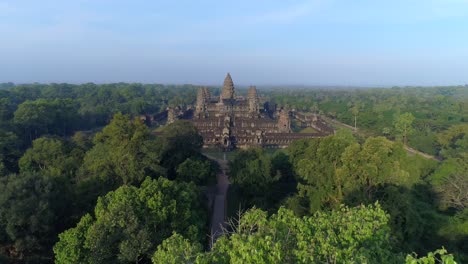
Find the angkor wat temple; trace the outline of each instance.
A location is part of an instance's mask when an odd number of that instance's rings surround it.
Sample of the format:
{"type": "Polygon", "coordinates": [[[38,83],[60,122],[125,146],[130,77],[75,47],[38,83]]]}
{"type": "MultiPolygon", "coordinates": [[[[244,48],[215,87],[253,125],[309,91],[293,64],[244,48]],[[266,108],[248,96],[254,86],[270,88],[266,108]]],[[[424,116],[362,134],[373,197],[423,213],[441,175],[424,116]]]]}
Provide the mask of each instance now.
{"type": "Polygon", "coordinates": [[[234,84],[229,72],[224,81],[224,85],[219,97],[212,96],[207,88],[199,88],[197,95],[196,105],[191,119],[193,123],[197,128],[202,136],[206,147],[213,146],[217,146],[224,149],[243,148],[254,146],[265,147],[286,147],[295,139],[321,137],[334,133],[334,130],[322,121],[318,115],[302,113],[288,110],[283,108],[270,107],[268,102],[261,103],[255,86],[251,86],[248,90],[247,97],[236,96],[234,84]],[[298,124],[302,127],[311,127],[317,132],[313,133],[293,133],[291,127],[291,121],[295,119],[298,124]]]}

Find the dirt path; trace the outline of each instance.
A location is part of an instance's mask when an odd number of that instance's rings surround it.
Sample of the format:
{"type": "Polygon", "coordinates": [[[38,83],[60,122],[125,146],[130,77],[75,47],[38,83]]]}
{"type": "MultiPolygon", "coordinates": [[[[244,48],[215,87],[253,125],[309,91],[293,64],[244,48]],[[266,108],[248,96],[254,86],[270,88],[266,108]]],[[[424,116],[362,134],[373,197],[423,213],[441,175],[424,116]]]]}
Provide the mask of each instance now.
{"type": "Polygon", "coordinates": [[[427,159],[431,159],[437,161],[441,161],[442,159],[422,152],[407,146],[404,146],[405,149],[410,153],[414,154],[418,154],[426,158],[427,159]]]}
{"type": "Polygon", "coordinates": [[[214,193],[214,197],[213,210],[211,220],[211,232],[210,249],[213,244],[223,233],[223,229],[226,225],[225,221],[226,213],[226,202],[227,192],[229,187],[228,172],[228,162],[224,160],[215,159],[206,155],[211,159],[215,160],[220,166],[220,171],[217,177],[217,182],[216,187],[214,193]]]}

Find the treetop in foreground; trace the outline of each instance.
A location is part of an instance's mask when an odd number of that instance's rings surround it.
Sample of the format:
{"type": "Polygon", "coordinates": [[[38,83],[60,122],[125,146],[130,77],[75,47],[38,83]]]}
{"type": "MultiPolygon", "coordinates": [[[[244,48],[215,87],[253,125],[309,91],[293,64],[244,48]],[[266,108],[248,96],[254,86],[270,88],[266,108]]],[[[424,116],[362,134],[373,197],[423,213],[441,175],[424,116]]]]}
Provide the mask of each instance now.
{"type": "Polygon", "coordinates": [[[165,239],[171,236],[172,232],[177,232],[197,242],[203,240],[205,232],[203,230],[206,225],[206,213],[199,198],[200,193],[195,185],[191,183],[176,182],[161,178],[154,180],[147,178],[139,188],[132,186],[123,186],[98,199],[93,216],[89,214],[85,215],[75,228],[70,229],[59,235],[59,242],[54,246],[55,263],[139,263],[143,260],[149,260],[159,244],[165,239]]]}

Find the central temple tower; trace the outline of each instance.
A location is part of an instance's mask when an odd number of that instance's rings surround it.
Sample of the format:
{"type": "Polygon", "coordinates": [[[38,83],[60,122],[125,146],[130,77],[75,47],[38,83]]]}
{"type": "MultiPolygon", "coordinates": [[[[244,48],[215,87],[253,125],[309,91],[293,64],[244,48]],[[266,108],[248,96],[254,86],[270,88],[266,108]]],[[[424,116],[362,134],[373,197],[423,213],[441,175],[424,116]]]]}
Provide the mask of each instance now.
{"type": "Polygon", "coordinates": [[[224,81],[223,88],[222,92],[220,96],[220,103],[221,101],[222,103],[223,99],[235,99],[234,83],[233,82],[230,73],[227,73],[227,76],[226,76],[224,81]]]}

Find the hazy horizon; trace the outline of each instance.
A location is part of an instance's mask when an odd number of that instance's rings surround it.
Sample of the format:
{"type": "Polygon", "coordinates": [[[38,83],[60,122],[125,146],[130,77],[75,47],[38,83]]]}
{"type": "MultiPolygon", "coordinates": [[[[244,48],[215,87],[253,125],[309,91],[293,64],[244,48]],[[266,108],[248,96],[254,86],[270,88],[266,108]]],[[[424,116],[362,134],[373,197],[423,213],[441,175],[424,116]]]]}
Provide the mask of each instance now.
{"type": "Polygon", "coordinates": [[[226,73],[230,72],[236,85],[279,86],[334,86],[373,87],[463,85],[468,84],[468,0],[393,1],[389,2],[321,0],[296,1],[292,0],[272,1],[267,0],[226,2],[209,0],[168,2],[158,1],[89,0],[65,1],[0,0],[0,34],[5,37],[0,42],[0,82],[29,83],[88,83],[132,82],[174,84],[221,85],[226,73]]]}

